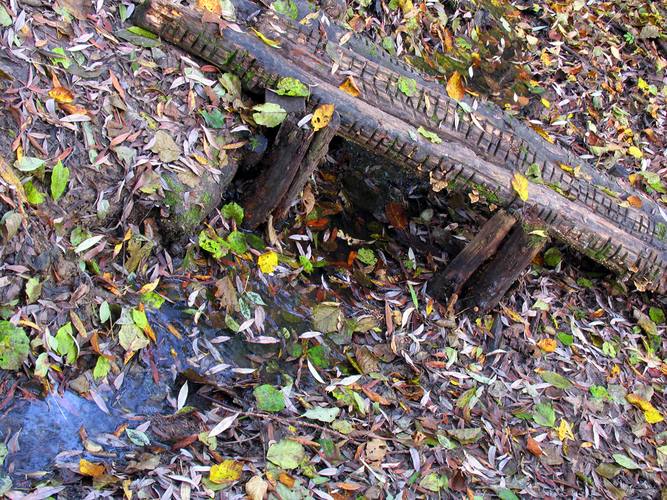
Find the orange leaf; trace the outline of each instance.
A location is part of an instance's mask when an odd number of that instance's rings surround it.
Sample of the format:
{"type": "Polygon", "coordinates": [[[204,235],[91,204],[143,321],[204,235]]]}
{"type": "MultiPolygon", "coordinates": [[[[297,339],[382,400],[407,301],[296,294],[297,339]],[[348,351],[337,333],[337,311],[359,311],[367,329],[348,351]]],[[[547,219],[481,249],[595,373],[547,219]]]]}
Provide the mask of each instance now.
{"type": "Polygon", "coordinates": [[[540,340],[537,344],[539,348],[548,353],[554,352],[557,347],[557,342],[553,339],[549,338],[545,338],[545,339],[540,340]]]}
{"type": "Polygon", "coordinates": [[[57,102],[61,104],[68,104],[74,102],[74,96],[72,92],[68,89],[64,87],[55,87],[49,91],[47,94],[57,102]]]}
{"type": "Polygon", "coordinates": [[[295,483],[295,479],[286,473],[285,472],[281,472],[279,476],[279,481],[286,486],[291,489],[294,485],[295,483]]]}
{"type": "Polygon", "coordinates": [[[79,473],[86,476],[95,477],[99,477],[105,473],[105,468],[104,464],[100,464],[91,462],[85,459],[81,458],[79,464],[79,473]]]}
{"type": "Polygon", "coordinates": [[[527,441],[527,448],[529,452],[535,456],[540,456],[544,453],[540,446],[538,442],[532,438],[533,437],[528,436],[527,441]]]}
{"type": "Polygon", "coordinates": [[[338,88],[342,90],[348,94],[354,97],[359,97],[361,93],[357,85],[352,76],[348,76],[348,77],[338,88]]]}
{"type": "Polygon", "coordinates": [[[458,101],[462,100],[465,95],[465,88],[463,84],[461,74],[456,70],[447,81],[446,90],[449,96],[454,99],[458,101]]]}
{"type": "Polygon", "coordinates": [[[626,201],[632,206],[636,208],[641,208],[642,206],[642,201],[638,196],[634,195],[631,195],[627,197],[626,201]]]}

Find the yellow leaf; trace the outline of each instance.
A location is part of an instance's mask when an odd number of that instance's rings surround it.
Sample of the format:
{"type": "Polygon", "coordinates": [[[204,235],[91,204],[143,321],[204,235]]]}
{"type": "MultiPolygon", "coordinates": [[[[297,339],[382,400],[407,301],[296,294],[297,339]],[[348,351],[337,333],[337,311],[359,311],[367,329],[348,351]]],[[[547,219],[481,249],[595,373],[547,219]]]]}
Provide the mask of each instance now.
{"type": "Polygon", "coordinates": [[[551,107],[551,103],[545,98],[541,98],[541,102],[546,109],[549,109],[551,107]]]}
{"type": "Polygon", "coordinates": [[[546,338],[539,341],[537,344],[540,349],[548,353],[554,352],[555,351],[557,347],[557,343],[554,339],[546,338]]]}
{"type": "Polygon", "coordinates": [[[543,128],[538,125],[532,123],[531,128],[546,140],[551,143],[554,143],[555,141],[543,128]]]}
{"type": "Polygon", "coordinates": [[[265,36],[265,35],[253,28],[253,32],[255,33],[258,38],[271,47],[276,48],[280,48],[280,44],[276,41],[270,39],[265,36]]]}
{"type": "Polygon", "coordinates": [[[646,421],[651,424],[660,422],[664,420],[664,418],[660,412],[647,400],[636,394],[632,393],[626,395],[626,399],[629,403],[642,410],[643,410],[646,421]]]}
{"type": "Polygon", "coordinates": [[[100,464],[91,462],[85,459],[81,458],[79,464],[79,473],[86,476],[95,477],[99,477],[105,473],[105,468],[104,464],[100,464]]]}
{"type": "Polygon", "coordinates": [[[558,430],[559,441],[565,442],[568,439],[573,440],[575,439],[572,428],[572,426],[566,419],[561,419],[561,421],[558,430]]]}
{"type": "Polygon", "coordinates": [[[269,274],[274,272],[278,264],[278,254],[272,251],[269,251],[259,256],[258,260],[258,264],[262,273],[269,274]]]}
{"type": "Polygon", "coordinates": [[[512,186],[523,202],[527,201],[529,195],[528,191],[528,187],[529,183],[526,177],[519,172],[515,172],[512,181],[512,186]]]}
{"type": "Polygon", "coordinates": [[[358,97],[361,93],[357,85],[352,76],[350,76],[338,87],[342,90],[348,94],[354,97],[358,97]]]}
{"type": "Polygon", "coordinates": [[[398,0],[399,7],[400,7],[404,15],[405,15],[412,11],[413,7],[413,3],[412,0],[398,0]]]}
{"type": "Polygon", "coordinates": [[[48,92],[49,96],[59,103],[72,103],[74,100],[74,96],[72,92],[68,89],[64,87],[55,87],[48,92]]]}
{"type": "Polygon", "coordinates": [[[198,8],[214,14],[221,15],[222,11],[221,7],[220,0],[197,0],[197,6],[198,8]]]}
{"type": "Polygon", "coordinates": [[[461,74],[456,70],[447,81],[446,90],[448,95],[455,100],[459,101],[463,99],[465,95],[465,89],[462,80],[461,74]]]}
{"type": "Polygon", "coordinates": [[[311,124],[316,132],[317,131],[327,126],[333,116],[334,110],[334,104],[322,104],[315,110],[311,119],[311,124]]]}
{"type": "Polygon", "coordinates": [[[639,148],[635,146],[631,146],[628,150],[628,153],[632,156],[637,159],[641,159],[643,157],[643,153],[639,148]]]}
{"type": "Polygon", "coordinates": [[[142,286],[138,293],[143,295],[144,294],[154,291],[158,285],[160,280],[160,278],[158,278],[152,282],[146,284],[142,286]]]}
{"type": "Polygon", "coordinates": [[[213,465],[210,470],[209,479],[212,483],[221,484],[239,480],[241,476],[243,465],[242,463],[228,459],[221,462],[223,463],[213,465]]]}

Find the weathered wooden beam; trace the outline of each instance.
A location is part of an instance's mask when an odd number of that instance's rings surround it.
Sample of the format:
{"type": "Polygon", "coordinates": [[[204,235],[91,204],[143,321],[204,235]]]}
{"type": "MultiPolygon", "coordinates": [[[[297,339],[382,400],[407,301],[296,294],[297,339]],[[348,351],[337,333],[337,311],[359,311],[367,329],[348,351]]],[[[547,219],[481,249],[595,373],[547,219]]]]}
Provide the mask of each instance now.
{"type": "Polygon", "coordinates": [[[453,185],[461,183],[481,186],[495,194],[500,205],[517,214],[531,207],[545,223],[549,233],[604,265],[632,279],[646,288],[667,291],[667,224],[657,204],[639,192],[617,185],[615,181],[567,151],[545,141],[532,130],[493,106],[481,104],[472,113],[464,112],[457,102],[448,97],[443,88],[377,48],[370,50],[368,41],[355,36],[344,44],[339,43],[344,32],[317,20],[305,25],[294,23],[267,9],[247,22],[240,13],[251,10],[248,0],[232,0],[239,8],[239,28],[225,27],[222,31],[218,24],[203,21],[200,13],[175,5],[167,0],[149,0],[136,9],[133,22],[221,68],[238,73],[247,89],[274,88],[281,77],[291,76],[311,85],[310,110],[322,103],[333,103],[341,118],[340,135],[371,151],[419,174],[427,174],[439,182],[453,185]],[[530,183],[528,201],[521,202],[511,186],[515,172],[525,173],[532,165],[537,165],[543,181],[530,183]],[[400,75],[415,79],[417,91],[411,98],[403,94],[398,85],[400,75]],[[362,94],[353,98],[337,87],[352,74],[362,94]],[[637,196],[642,206],[623,204],[614,191],[637,196]],[[418,126],[436,133],[442,142],[436,144],[416,133],[418,126]],[[278,41],[279,47],[266,45],[254,32],[278,41]]]}
{"type": "Polygon", "coordinates": [[[436,274],[431,280],[429,284],[430,293],[435,297],[448,300],[453,295],[458,296],[462,288],[480,266],[494,255],[509,232],[516,223],[516,219],[505,211],[500,209],[486,222],[475,236],[466,246],[449,264],[443,271],[436,274]]]}
{"type": "Polygon", "coordinates": [[[254,183],[254,189],[245,199],[244,204],[245,214],[244,225],[250,229],[254,229],[267,220],[270,213],[280,204],[287,194],[309,149],[314,135],[312,130],[301,128],[297,125],[298,118],[293,115],[289,115],[281,125],[275,140],[268,153],[260,163],[262,171],[259,177],[254,183]]]}
{"type": "Polygon", "coordinates": [[[470,307],[474,307],[478,313],[484,313],[496,306],[505,294],[524,272],[545,245],[547,238],[531,233],[535,226],[529,230],[519,223],[515,228],[495,256],[483,270],[473,279],[465,292],[464,305],[470,307]]]}
{"type": "Polygon", "coordinates": [[[304,159],[300,164],[288,190],[285,194],[275,210],[275,220],[280,220],[285,218],[289,210],[297,201],[308,180],[324,159],[328,151],[330,143],[334,136],[338,133],[340,125],[340,117],[338,113],[334,111],[334,115],[328,125],[315,133],[304,159]]]}

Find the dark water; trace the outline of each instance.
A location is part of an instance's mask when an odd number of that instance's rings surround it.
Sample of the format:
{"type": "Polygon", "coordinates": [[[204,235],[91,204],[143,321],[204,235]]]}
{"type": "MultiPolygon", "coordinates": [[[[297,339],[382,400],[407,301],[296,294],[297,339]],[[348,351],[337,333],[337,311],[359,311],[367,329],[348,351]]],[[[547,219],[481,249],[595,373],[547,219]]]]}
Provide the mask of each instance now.
{"type": "MultiPolygon", "coordinates": [[[[244,376],[234,372],[233,368],[258,368],[257,358],[272,359],[275,364],[280,344],[249,344],[243,334],[235,334],[226,329],[215,328],[202,319],[198,325],[194,324],[192,313],[186,307],[165,304],[160,309],[148,312],[149,321],[158,339],[157,344],[141,351],[123,368],[122,383],[119,388],[106,384],[90,386],[97,395],[99,406],[87,392],[85,398],[68,389],[61,395],[55,391],[42,399],[24,399],[18,391],[9,409],[0,414],[0,442],[7,445],[9,453],[0,469],[16,478],[39,477],[39,471],[52,472],[59,465],[78,462],[81,457],[96,462],[121,459],[135,448],[124,434],[118,439],[112,433],[124,423],[131,428],[137,427],[154,414],[172,415],[175,410],[167,398],[174,400],[184,380],[183,374],[195,375],[189,379],[201,379],[220,387],[232,387],[238,378],[244,376]],[[85,449],[79,433],[84,428],[89,440],[102,446],[103,452],[97,456],[85,449]],[[215,349],[215,356],[204,355],[210,348],[215,349]],[[210,376],[211,368],[218,370],[210,376]]],[[[306,323],[294,309],[300,299],[297,294],[280,293],[267,302],[266,335],[274,335],[284,325],[306,331],[306,323]]],[[[191,382],[188,404],[198,405],[191,382]]]]}

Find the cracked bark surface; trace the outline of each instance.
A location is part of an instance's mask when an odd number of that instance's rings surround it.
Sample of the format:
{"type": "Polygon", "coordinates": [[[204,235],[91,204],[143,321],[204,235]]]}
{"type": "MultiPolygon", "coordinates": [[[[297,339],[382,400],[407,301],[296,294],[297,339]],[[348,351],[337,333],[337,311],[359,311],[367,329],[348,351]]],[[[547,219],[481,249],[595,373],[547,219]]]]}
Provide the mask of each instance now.
{"type": "Polygon", "coordinates": [[[307,25],[294,23],[268,10],[263,10],[249,22],[244,22],[245,15],[258,12],[259,6],[245,0],[235,0],[241,31],[202,21],[202,14],[165,0],[148,0],[138,7],[133,19],[134,23],[157,34],[163,39],[223,69],[237,74],[249,91],[273,88],[281,77],[291,76],[311,85],[310,110],[323,103],[333,103],[340,116],[339,135],[420,175],[429,175],[435,183],[479,185],[492,192],[502,206],[519,218],[529,209],[543,221],[551,235],[641,286],[664,293],[667,289],[667,221],[658,205],[641,193],[621,187],[614,180],[559,146],[549,143],[531,129],[492,105],[482,103],[471,113],[464,112],[438,82],[433,82],[362,37],[354,36],[345,43],[340,42],[345,32],[331,23],[314,20],[307,25]],[[528,202],[522,202],[510,186],[514,171],[524,173],[534,163],[540,167],[543,183],[530,182],[528,202]],[[337,88],[352,73],[362,94],[356,99],[337,88]],[[397,88],[400,76],[415,79],[418,90],[413,97],[406,96],[397,88]],[[642,203],[640,208],[621,206],[616,191],[638,196],[642,203]],[[442,138],[442,143],[434,144],[415,132],[420,125],[442,138]],[[280,47],[269,47],[254,34],[253,28],[267,37],[279,41],[280,47]]]}

